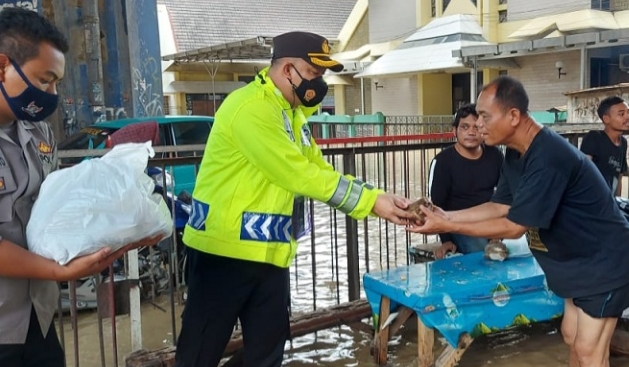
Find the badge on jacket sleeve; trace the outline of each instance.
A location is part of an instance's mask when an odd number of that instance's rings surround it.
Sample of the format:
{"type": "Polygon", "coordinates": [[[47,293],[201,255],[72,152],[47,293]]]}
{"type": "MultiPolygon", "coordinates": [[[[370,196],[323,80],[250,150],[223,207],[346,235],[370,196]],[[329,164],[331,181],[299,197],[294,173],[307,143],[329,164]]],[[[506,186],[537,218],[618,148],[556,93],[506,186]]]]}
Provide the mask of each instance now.
{"type": "Polygon", "coordinates": [[[5,184],[4,177],[0,177],[0,191],[4,191],[6,188],[5,184]]]}
{"type": "Polygon", "coordinates": [[[301,129],[302,146],[311,146],[310,140],[311,138],[311,133],[307,125],[303,125],[301,129]]]}

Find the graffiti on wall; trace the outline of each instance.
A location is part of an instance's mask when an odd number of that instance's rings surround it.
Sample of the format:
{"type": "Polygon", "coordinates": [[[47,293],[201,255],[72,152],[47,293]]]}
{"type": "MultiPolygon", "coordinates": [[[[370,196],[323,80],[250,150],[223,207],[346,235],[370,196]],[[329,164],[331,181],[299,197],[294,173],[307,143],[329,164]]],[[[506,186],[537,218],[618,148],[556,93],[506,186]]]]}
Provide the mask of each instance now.
{"type": "Polygon", "coordinates": [[[109,120],[115,120],[128,118],[128,116],[124,107],[106,107],[105,109],[106,119],[109,120]]]}
{"type": "Polygon", "coordinates": [[[66,98],[63,102],[63,107],[62,105],[63,113],[63,122],[62,124],[65,137],[69,137],[78,131],[78,122],[76,118],[76,111],[74,106],[74,102],[72,98],[66,98]]]}
{"type": "Polygon", "coordinates": [[[101,122],[114,120],[123,119],[127,118],[128,116],[124,107],[103,107],[99,106],[97,107],[93,107],[93,119],[94,123],[101,123],[101,122]]]}
{"type": "Polygon", "coordinates": [[[163,101],[161,93],[155,93],[154,86],[161,82],[161,68],[160,63],[151,56],[144,61],[142,69],[140,69],[133,67],[132,72],[133,88],[136,93],[136,103],[139,103],[140,110],[143,112],[144,116],[158,116],[164,114],[163,101]]]}
{"type": "Polygon", "coordinates": [[[597,109],[601,100],[610,96],[617,95],[626,100],[629,100],[629,90],[618,91],[618,89],[608,91],[585,91],[569,96],[568,105],[568,122],[573,123],[596,123],[601,121],[597,113],[597,109]]]}
{"type": "Polygon", "coordinates": [[[36,11],[38,10],[39,2],[38,0],[26,0],[22,1],[12,1],[8,2],[4,1],[0,4],[0,10],[6,7],[19,7],[24,8],[30,10],[36,11]]]}

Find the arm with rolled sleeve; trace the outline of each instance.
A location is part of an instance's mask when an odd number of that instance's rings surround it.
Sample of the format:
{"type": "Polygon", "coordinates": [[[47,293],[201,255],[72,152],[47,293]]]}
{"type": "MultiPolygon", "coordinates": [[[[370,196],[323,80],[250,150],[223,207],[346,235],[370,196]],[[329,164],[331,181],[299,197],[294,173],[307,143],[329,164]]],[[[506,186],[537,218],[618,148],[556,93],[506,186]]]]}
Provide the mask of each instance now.
{"type": "Polygon", "coordinates": [[[251,164],[255,166],[270,182],[298,195],[309,197],[325,203],[357,219],[362,219],[370,214],[375,204],[379,191],[367,187],[360,182],[347,177],[331,169],[330,165],[321,158],[308,158],[290,138],[285,130],[281,114],[266,100],[252,100],[244,103],[233,117],[231,128],[232,137],[237,148],[251,164]]]}

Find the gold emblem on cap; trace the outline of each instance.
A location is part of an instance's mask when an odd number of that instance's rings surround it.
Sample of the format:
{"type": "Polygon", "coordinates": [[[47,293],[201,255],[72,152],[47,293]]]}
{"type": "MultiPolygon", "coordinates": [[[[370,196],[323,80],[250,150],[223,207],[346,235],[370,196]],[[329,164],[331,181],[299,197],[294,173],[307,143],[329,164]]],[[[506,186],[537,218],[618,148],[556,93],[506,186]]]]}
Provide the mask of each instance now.
{"type": "Polygon", "coordinates": [[[316,95],[316,93],[313,89],[309,89],[305,92],[304,99],[308,102],[313,99],[316,95]]]}
{"type": "Polygon", "coordinates": [[[330,48],[329,44],[327,40],[324,40],[323,44],[322,45],[322,52],[326,54],[329,54],[330,52],[330,48]]]}

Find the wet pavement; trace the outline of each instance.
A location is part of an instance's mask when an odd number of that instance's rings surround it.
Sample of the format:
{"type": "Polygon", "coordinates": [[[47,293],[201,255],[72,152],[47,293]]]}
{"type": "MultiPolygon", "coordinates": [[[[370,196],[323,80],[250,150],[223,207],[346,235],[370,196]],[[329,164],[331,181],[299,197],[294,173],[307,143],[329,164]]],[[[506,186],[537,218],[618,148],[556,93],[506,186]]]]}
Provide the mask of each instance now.
{"type": "MultiPolygon", "coordinates": [[[[315,304],[318,309],[347,301],[347,255],[344,234],[345,219],[338,214],[337,228],[333,228],[333,215],[321,204],[317,204],[314,218],[317,235],[313,246],[309,238],[301,244],[294,264],[291,268],[291,295],[293,313],[308,312],[315,304]],[[338,250],[333,250],[332,245],[335,241],[334,233],[338,233],[338,250]],[[313,260],[316,265],[316,272],[312,267],[313,260]]],[[[464,355],[459,365],[463,367],[506,366],[518,367],[531,366],[547,367],[568,366],[568,353],[555,323],[535,325],[516,332],[500,333],[482,337],[476,340],[464,355]]],[[[284,365],[292,367],[305,366],[375,366],[370,353],[371,336],[345,327],[338,327],[294,339],[287,344],[284,365]]],[[[75,362],[73,335],[68,316],[65,320],[64,332],[68,367],[76,366],[87,367],[114,366],[111,323],[108,319],[103,321],[105,360],[103,365],[101,358],[97,317],[94,311],[83,311],[78,316],[79,364],[75,362]]],[[[371,251],[360,251],[360,273],[391,267],[405,265],[407,261],[406,247],[400,240],[406,236],[404,229],[380,226],[376,219],[370,219],[367,236],[370,240],[371,251]],[[384,233],[394,245],[386,249],[384,233]]],[[[145,302],[142,307],[142,323],[143,345],[145,349],[153,350],[172,345],[173,338],[168,297],[162,296],[155,301],[158,307],[145,302]]],[[[389,367],[417,366],[417,337],[412,323],[391,340],[389,351],[389,367]]],[[[129,316],[118,316],[116,322],[118,365],[124,367],[124,358],[131,350],[129,316]]],[[[629,367],[629,357],[613,357],[610,367],[629,367]]],[[[180,324],[181,305],[175,307],[177,328],[180,324]]],[[[445,341],[439,339],[435,344],[437,348],[444,348],[445,341]]],[[[623,185],[625,198],[629,185],[625,178],[623,185]]],[[[365,238],[365,231],[361,226],[358,238],[365,238]]],[[[417,191],[422,187],[418,184],[412,187],[417,191]]],[[[418,197],[418,192],[411,192],[412,197],[418,197]]]]}
{"type": "MultiPolygon", "coordinates": [[[[517,367],[531,366],[548,367],[568,366],[568,355],[556,322],[535,325],[514,331],[492,334],[478,338],[464,355],[458,366],[462,367],[506,366],[517,367]]],[[[376,366],[370,354],[371,336],[351,330],[347,327],[339,327],[294,339],[287,343],[284,366],[296,367],[311,366],[351,367],[356,366],[376,366]]],[[[149,304],[145,304],[142,309],[144,346],[148,349],[157,349],[171,344],[172,338],[169,315],[149,304]]],[[[79,316],[79,327],[80,367],[101,367],[99,347],[97,319],[94,312],[82,312],[79,316]]],[[[417,365],[417,342],[416,330],[412,321],[391,340],[389,350],[389,367],[408,367],[417,365]]],[[[129,318],[121,315],[117,320],[117,332],[119,357],[119,366],[124,366],[124,355],[130,352],[129,318]]],[[[113,366],[113,352],[111,348],[111,323],[104,319],[105,350],[106,366],[113,366]]],[[[68,323],[65,327],[65,335],[67,346],[68,367],[75,366],[71,328],[68,323]]],[[[611,367],[629,367],[629,357],[612,357],[611,367]]],[[[444,348],[445,342],[438,334],[435,349],[437,353],[444,348]]],[[[168,300],[163,296],[157,303],[160,307],[168,308],[168,300]]]]}

